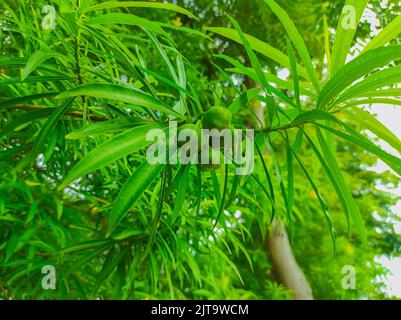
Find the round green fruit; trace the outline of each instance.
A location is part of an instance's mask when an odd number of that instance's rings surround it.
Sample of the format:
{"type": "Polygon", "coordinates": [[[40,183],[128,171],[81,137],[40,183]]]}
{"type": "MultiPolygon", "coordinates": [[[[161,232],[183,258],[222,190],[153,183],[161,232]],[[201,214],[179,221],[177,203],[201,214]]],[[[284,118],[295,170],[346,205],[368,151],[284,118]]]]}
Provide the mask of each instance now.
{"type": "MultiPolygon", "coordinates": [[[[201,171],[211,171],[218,170],[221,166],[222,160],[222,156],[219,150],[213,149],[214,148],[209,148],[208,152],[209,162],[210,163],[206,164],[199,163],[198,166],[201,171]],[[215,164],[212,163],[214,157],[219,159],[219,163],[215,164]]],[[[201,154],[202,156],[202,151],[198,156],[200,157],[198,159],[200,163],[202,159],[201,154]]],[[[203,151],[203,152],[207,152],[208,151],[203,151]]]]}
{"type": "Polygon", "coordinates": [[[217,130],[230,129],[231,125],[232,115],[229,109],[217,106],[211,108],[203,115],[202,122],[202,127],[205,129],[219,129],[217,130]]]}

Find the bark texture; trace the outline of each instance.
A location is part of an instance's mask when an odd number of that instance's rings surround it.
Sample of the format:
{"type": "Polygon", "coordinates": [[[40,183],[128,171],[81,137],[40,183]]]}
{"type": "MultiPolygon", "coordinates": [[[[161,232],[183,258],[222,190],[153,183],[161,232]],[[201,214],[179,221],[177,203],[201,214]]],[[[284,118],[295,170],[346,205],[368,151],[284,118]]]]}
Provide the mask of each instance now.
{"type": "Polygon", "coordinates": [[[292,250],[285,227],[281,223],[276,220],[274,220],[268,231],[266,238],[266,247],[272,263],[274,272],[277,277],[277,280],[281,282],[285,287],[292,291],[296,300],[313,300],[313,296],[311,288],[303,272],[300,268],[293,254],[292,250]]]}
{"type": "MultiPolygon", "coordinates": [[[[267,251],[273,266],[273,271],[278,281],[282,283],[287,288],[292,291],[296,300],[313,300],[313,296],[311,288],[303,272],[299,266],[293,254],[286,230],[283,224],[276,219],[274,219],[267,233],[266,240],[266,245],[267,251]]],[[[254,100],[252,103],[253,109],[257,117],[262,124],[265,125],[265,117],[264,108],[259,100],[254,100]]],[[[248,86],[257,87],[256,83],[252,81],[250,84],[248,81],[248,86]]]]}

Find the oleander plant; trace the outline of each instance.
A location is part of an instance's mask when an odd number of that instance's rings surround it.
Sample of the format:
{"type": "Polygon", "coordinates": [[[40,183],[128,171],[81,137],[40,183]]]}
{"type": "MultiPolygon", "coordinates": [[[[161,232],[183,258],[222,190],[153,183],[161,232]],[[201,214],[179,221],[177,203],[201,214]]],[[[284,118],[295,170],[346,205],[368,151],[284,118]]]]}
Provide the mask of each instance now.
{"type": "Polygon", "coordinates": [[[376,260],[382,256],[395,257],[401,253],[401,239],[394,226],[401,220],[394,207],[398,199],[391,190],[397,188],[401,174],[401,140],[373,112],[371,106],[401,106],[401,41],[401,8],[398,1],[358,0],[328,2],[319,0],[111,1],[87,0],[0,0],[0,268],[0,299],[393,299],[382,280],[389,271],[376,260]],[[202,145],[196,153],[221,162],[203,164],[171,160],[171,154],[165,155],[166,162],[149,162],[150,132],[164,132],[171,146],[171,122],[179,131],[198,133],[203,129],[226,131],[233,140],[223,148],[202,145]],[[251,168],[239,175],[240,162],[224,162],[223,150],[235,148],[233,131],[253,133],[251,141],[243,135],[237,143],[251,168]],[[373,14],[380,27],[373,37],[367,17],[373,14]],[[387,169],[378,173],[373,167],[380,161],[387,169]]]}

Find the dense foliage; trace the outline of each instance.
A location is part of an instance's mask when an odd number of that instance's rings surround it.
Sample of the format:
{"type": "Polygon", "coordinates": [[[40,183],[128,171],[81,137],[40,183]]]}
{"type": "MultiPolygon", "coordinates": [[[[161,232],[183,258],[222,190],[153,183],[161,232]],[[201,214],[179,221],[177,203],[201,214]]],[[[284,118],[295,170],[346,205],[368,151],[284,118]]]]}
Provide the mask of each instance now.
{"type": "Polygon", "coordinates": [[[396,217],[390,207],[397,201],[391,194],[378,190],[377,184],[397,186],[401,172],[401,159],[380,148],[378,141],[384,141],[400,154],[401,142],[365,106],[380,103],[400,106],[401,50],[397,37],[401,29],[401,18],[392,18],[399,8],[394,6],[384,15],[377,0],[367,5],[388,25],[372,40],[365,22],[358,24],[368,0],[348,0],[340,5],[322,1],[178,1],[180,6],[150,1],[42,0],[0,0],[4,12],[0,15],[0,191],[0,297],[19,299],[154,299],[292,299],[292,292],[277,281],[265,243],[267,234],[273,220],[285,223],[294,253],[312,288],[315,299],[386,298],[377,277],[386,272],[374,259],[379,255],[397,255],[401,243],[391,226],[396,217]],[[225,127],[255,129],[255,166],[251,175],[236,176],[234,164],[202,171],[200,166],[175,164],[151,165],[146,160],[146,133],[153,128],[165,129],[169,120],[176,120],[180,126],[190,124],[217,127],[215,113],[207,120],[206,112],[216,106],[224,108],[230,116],[225,127]],[[345,290],[341,285],[344,265],[356,266],[357,284],[355,290],[345,290]],[[57,273],[57,290],[43,290],[42,267],[53,265],[57,273]],[[380,175],[370,169],[380,158],[393,170],[380,175]],[[355,8],[355,24],[346,25],[349,13],[341,10],[342,4],[355,8]],[[277,76],[282,69],[289,71],[286,80],[277,76]],[[42,10],[47,4],[55,7],[55,21],[49,8],[42,10]],[[294,2],[303,14],[297,16],[294,2]],[[358,52],[353,45],[364,43],[358,52]]]}

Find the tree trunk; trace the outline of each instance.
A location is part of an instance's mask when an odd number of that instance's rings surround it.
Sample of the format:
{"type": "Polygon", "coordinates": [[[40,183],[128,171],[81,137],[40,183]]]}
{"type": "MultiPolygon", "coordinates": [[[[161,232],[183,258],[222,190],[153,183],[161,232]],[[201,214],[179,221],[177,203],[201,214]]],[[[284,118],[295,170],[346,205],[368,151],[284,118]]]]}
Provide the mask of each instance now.
{"type": "MultiPolygon", "coordinates": [[[[283,224],[276,219],[274,219],[267,233],[266,240],[266,245],[269,256],[273,266],[273,272],[276,276],[278,281],[282,283],[287,288],[292,291],[296,300],[313,300],[312,290],[303,272],[300,268],[293,254],[286,230],[283,224]]],[[[263,125],[265,125],[264,110],[260,101],[255,99],[252,103],[253,109],[257,117],[263,125]]],[[[248,87],[257,87],[258,85],[254,82],[248,81],[248,87]]]]}
{"type": "Polygon", "coordinates": [[[303,272],[300,268],[293,254],[286,230],[282,223],[275,219],[268,231],[266,238],[266,245],[273,267],[274,272],[277,277],[277,280],[281,282],[285,287],[292,291],[296,300],[313,300],[312,290],[303,272]]]}

